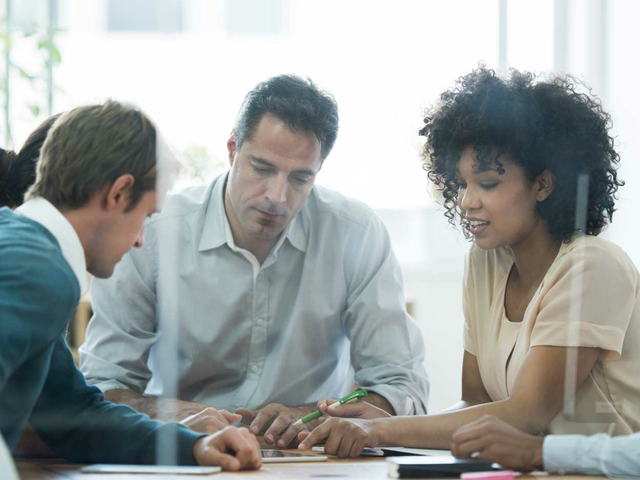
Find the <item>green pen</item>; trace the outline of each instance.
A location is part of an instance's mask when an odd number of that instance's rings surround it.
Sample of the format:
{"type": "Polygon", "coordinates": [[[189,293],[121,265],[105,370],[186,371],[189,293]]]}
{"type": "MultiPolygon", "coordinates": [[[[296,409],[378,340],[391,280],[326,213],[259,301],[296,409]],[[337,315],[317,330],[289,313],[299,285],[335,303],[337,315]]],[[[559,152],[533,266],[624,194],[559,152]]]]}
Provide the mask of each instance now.
{"type": "MultiPolygon", "coordinates": [[[[354,401],[365,397],[369,394],[363,390],[357,390],[329,406],[329,407],[334,407],[354,401]]],[[[318,418],[324,415],[322,411],[317,410],[303,417],[294,423],[293,426],[299,426],[305,424],[318,418]]]]}

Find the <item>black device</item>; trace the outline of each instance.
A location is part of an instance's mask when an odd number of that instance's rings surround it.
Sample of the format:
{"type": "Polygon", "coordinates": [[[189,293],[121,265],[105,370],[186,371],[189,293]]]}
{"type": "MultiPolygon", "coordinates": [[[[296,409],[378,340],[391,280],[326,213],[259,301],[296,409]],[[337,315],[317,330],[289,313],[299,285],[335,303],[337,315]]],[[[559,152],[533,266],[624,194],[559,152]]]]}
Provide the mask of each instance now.
{"type": "Polygon", "coordinates": [[[387,457],[389,476],[393,478],[441,478],[446,477],[459,478],[461,473],[497,470],[491,462],[476,460],[458,459],[452,456],[404,456],[400,457],[387,457]]]}

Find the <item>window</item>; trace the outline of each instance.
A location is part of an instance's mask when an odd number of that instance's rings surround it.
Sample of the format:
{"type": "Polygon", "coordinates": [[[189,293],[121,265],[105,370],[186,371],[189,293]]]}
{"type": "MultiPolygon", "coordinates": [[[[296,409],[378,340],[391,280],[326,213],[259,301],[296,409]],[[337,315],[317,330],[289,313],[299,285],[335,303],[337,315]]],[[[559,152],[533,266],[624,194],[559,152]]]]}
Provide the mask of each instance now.
{"type": "Polygon", "coordinates": [[[108,30],[114,32],[118,31],[125,32],[179,32],[183,30],[183,0],[108,0],[108,30]]]}

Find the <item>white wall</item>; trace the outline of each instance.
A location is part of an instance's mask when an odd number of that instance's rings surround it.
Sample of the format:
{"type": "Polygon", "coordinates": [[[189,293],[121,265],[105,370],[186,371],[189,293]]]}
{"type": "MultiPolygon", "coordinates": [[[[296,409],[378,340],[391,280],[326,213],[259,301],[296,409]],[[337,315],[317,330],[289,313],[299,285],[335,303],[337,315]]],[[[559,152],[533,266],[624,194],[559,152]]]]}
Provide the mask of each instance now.
{"type": "Polygon", "coordinates": [[[638,49],[640,45],[640,32],[637,22],[640,17],[640,2],[629,0],[610,0],[608,4],[606,78],[606,97],[604,107],[612,114],[614,125],[613,131],[618,142],[622,165],[620,176],[627,183],[620,191],[619,211],[614,214],[614,221],[607,235],[609,239],[621,245],[630,255],[636,264],[640,266],[640,179],[640,64],[638,60],[638,49]]]}
{"type": "Polygon", "coordinates": [[[461,384],[463,315],[461,303],[462,293],[463,260],[469,244],[460,233],[448,225],[441,209],[428,208],[412,210],[377,210],[389,230],[393,246],[403,270],[407,300],[414,305],[414,317],[421,329],[426,348],[425,365],[430,378],[431,390],[428,407],[431,413],[437,412],[460,400],[461,384]]]}

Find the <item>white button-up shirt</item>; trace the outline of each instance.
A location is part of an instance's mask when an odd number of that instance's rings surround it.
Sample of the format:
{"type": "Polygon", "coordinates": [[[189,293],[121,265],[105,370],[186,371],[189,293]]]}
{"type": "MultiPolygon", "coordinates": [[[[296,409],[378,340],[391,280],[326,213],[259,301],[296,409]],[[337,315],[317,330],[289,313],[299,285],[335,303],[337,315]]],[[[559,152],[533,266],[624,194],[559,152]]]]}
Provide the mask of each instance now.
{"type": "Polygon", "coordinates": [[[399,414],[425,414],[429,385],[424,367],[424,346],[419,328],[406,312],[401,273],[386,230],[380,219],[366,205],[324,188],[314,187],[302,211],[294,218],[262,265],[247,251],[236,246],[224,211],[224,174],[206,187],[194,187],[168,197],[164,211],[147,222],[143,247],[127,253],[109,280],[94,280],[92,287],[93,317],[88,327],[86,343],[80,348],[81,368],[88,381],[105,391],[121,387],[147,393],[176,393],[183,400],[200,402],[232,411],[238,407],[257,408],[275,402],[291,406],[313,403],[322,398],[338,398],[351,390],[354,380],[360,387],[385,397],[399,414]],[[164,364],[158,354],[158,341],[165,332],[177,349],[173,374],[178,390],[163,388],[159,367],[164,364]]]}
{"type": "Polygon", "coordinates": [[[88,291],[88,284],[86,268],[86,262],[84,249],[74,228],[64,215],[52,204],[43,197],[36,197],[24,203],[16,209],[16,212],[25,216],[41,224],[56,238],[61,249],[62,255],[69,264],[77,279],[80,287],[80,296],[88,291]]]}
{"type": "Polygon", "coordinates": [[[640,478],[640,433],[629,435],[613,437],[603,433],[591,436],[575,435],[550,435],[545,438],[543,446],[543,455],[544,469],[550,473],[557,473],[564,474],[573,473],[589,475],[604,475],[615,478],[640,478]]]}

